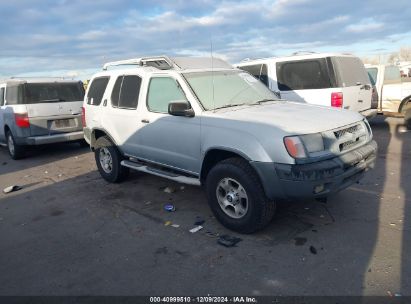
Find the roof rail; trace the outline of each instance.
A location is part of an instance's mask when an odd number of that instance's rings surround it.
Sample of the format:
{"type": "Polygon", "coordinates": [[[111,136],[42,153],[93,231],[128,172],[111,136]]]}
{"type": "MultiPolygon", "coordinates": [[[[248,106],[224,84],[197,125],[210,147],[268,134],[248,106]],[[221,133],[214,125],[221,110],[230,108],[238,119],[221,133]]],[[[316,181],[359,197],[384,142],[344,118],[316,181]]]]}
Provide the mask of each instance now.
{"type": "Polygon", "coordinates": [[[312,51],[299,51],[292,53],[292,56],[298,55],[311,54],[315,54],[318,52],[312,51]]]}
{"type": "Polygon", "coordinates": [[[8,79],[28,79],[26,78],[35,79],[60,79],[73,78],[73,77],[55,76],[49,77],[51,76],[12,76],[8,79]]]}
{"type": "Polygon", "coordinates": [[[124,65],[130,65],[149,66],[157,68],[161,70],[164,70],[173,69],[175,66],[172,60],[167,56],[156,56],[154,57],[146,57],[130,59],[111,62],[109,62],[103,65],[103,70],[107,70],[108,67],[124,65]]]}

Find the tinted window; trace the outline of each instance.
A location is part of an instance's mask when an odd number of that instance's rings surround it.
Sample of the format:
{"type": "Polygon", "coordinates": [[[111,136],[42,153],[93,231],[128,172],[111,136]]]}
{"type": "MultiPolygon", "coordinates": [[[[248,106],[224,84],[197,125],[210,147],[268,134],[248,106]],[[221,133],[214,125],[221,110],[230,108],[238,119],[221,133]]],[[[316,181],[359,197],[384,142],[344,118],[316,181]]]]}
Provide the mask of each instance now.
{"type": "Polygon", "coordinates": [[[368,68],[367,71],[368,75],[372,85],[375,85],[377,81],[377,79],[378,69],[376,68],[368,68]]]}
{"type": "Polygon", "coordinates": [[[83,100],[84,96],[84,90],[82,85],[79,81],[79,83],[26,83],[24,86],[24,103],[27,104],[41,103],[60,102],[68,102],[79,101],[83,100]]]}
{"type": "Polygon", "coordinates": [[[395,66],[386,66],[385,68],[384,79],[384,83],[397,83],[401,82],[401,76],[399,68],[395,66]]]}
{"type": "Polygon", "coordinates": [[[147,105],[149,110],[153,112],[168,113],[168,105],[171,101],[186,100],[186,97],[177,83],[175,79],[165,77],[152,78],[150,82],[147,101],[147,105]]]}
{"type": "Polygon", "coordinates": [[[8,86],[6,92],[6,100],[8,105],[13,105],[21,103],[22,97],[22,86],[20,85],[16,85],[12,86],[8,86]]]}
{"type": "Polygon", "coordinates": [[[4,88],[1,88],[0,91],[0,106],[3,106],[4,104],[4,88]]]}
{"type": "Polygon", "coordinates": [[[359,84],[370,84],[370,80],[368,75],[362,62],[359,58],[353,57],[333,57],[333,60],[337,67],[337,72],[339,80],[339,87],[348,87],[355,86],[359,84]]]}
{"type": "Polygon", "coordinates": [[[323,89],[332,87],[330,77],[327,69],[326,60],[324,59],[319,59],[317,60],[305,60],[285,62],[281,62],[276,64],[278,87],[281,91],[297,90],[308,89],[323,89]]]}
{"type": "Polygon", "coordinates": [[[239,68],[248,72],[261,81],[267,86],[268,86],[268,80],[267,69],[267,65],[265,64],[257,64],[259,65],[255,65],[243,66],[239,68]]]}
{"type": "Polygon", "coordinates": [[[131,109],[135,109],[137,108],[139,93],[140,93],[141,79],[140,77],[132,75],[128,76],[121,76],[117,79],[112,92],[111,101],[113,107],[117,107],[131,109]]]}
{"type": "Polygon", "coordinates": [[[100,105],[101,102],[106,88],[109,80],[109,77],[101,77],[93,80],[90,86],[87,96],[87,104],[96,105],[100,105]]]}

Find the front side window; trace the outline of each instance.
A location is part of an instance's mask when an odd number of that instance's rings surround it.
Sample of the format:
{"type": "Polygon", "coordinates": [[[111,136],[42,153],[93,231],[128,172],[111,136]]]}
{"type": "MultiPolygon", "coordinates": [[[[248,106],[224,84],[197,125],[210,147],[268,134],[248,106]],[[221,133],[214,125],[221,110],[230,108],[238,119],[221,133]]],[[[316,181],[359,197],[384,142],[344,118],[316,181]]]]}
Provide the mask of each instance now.
{"type": "Polygon", "coordinates": [[[58,102],[67,102],[82,101],[84,97],[84,89],[81,83],[26,83],[24,86],[24,103],[27,104],[45,103],[58,102]]]}
{"type": "Polygon", "coordinates": [[[4,88],[1,88],[0,91],[0,106],[3,106],[4,104],[4,96],[5,98],[4,93],[4,88]]]}
{"type": "Polygon", "coordinates": [[[311,89],[320,89],[331,88],[332,86],[331,80],[327,68],[326,61],[323,57],[322,59],[310,60],[304,60],[284,62],[280,62],[276,64],[276,68],[278,83],[278,87],[280,91],[300,90],[311,89]]]}
{"type": "Polygon", "coordinates": [[[116,107],[128,109],[136,109],[137,107],[141,84],[141,77],[134,75],[130,75],[126,76],[121,76],[117,79],[112,92],[111,99],[111,103],[113,107],[116,107]]]}
{"type": "Polygon", "coordinates": [[[96,106],[100,105],[101,102],[108,83],[109,81],[109,77],[98,77],[100,78],[95,78],[90,85],[90,87],[87,96],[87,104],[92,105],[96,105],[96,106]]]}
{"type": "Polygon", "coordinates": [[[186,96],[179,85],[175,79],[168,77],[156,77],[151,79],[148,92],[147,103],[148,110],[152,112],[168,113],[168,104],[173,101],[187,100],[186,96]]]}
{"type": "Polygon", "coordinates": [[[199,100],[205,110],[211,110],[219,108],[248,104],[250,105],[270,100],[278,100],[278,97],[263,84],[251,75],[242,71],[236,70],[228,70],[230,71],[200,72],[185,73],[184,76],[199,100]]]}
{"type": "Polygon", "coordinates": [[[256,64],[258,65],[253,65],[243,66],[239,68],[248,72],[265,84],[267,87],[268,85],[268,76],[267,65],[265,64],[256,64]]]}
{"type": "Polygon", "coordinates": [[[385,68],[384,79],[384,83],[400,83],[401,81],[401,76],[399,68],[396,66],[386,66],[385,68]]]}

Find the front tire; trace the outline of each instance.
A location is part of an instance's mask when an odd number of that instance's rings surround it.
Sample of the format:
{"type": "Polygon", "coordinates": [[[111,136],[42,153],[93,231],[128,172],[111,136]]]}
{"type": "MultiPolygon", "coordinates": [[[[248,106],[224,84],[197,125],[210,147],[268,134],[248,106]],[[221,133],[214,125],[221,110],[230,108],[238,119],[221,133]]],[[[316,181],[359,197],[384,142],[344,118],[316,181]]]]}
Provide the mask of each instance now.
{"type": "Polygon", "coordinates": [[[12,159],[17,160],[23,158],[25,154],[25,147],[22,145],[17,144],[11,132],[12,131],[7,131],[6,136],[8,150],[9,154],[12,159]]]}
{"type": "Polygon", "coordinates": [[[94,152],[95,156],[96,164],[101,175],[106,181],[113,183],[117,183],[123,181],[128,175],[129,169],[121,165],[123,158],[121,154],[117,148],[107,136],[104,136],[97,139],[94,152]]]}
{"type": "Polygon", "coordinates": [[[275,203],[269,200],[266,196],[258,176],[248,162],[240,158],[229,158],[219,163],[209,171],[206,181],[206,190],[210,207],[217,219],[227,228],[242,233],[252,233],[263,228],[268,225],[274,215],[276,207],[275,203]]]}

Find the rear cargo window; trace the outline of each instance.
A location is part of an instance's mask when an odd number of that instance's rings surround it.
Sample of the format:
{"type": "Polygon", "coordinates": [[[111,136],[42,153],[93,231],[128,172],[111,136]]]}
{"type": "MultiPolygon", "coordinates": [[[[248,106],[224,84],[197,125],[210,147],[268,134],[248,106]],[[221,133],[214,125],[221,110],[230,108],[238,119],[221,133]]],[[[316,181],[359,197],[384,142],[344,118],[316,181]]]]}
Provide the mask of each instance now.
{"type": "Polygon", "coordinates": [[[378,69],[376,68],[368,68],[366,69],[370,80],[372,85],[375,85],[377,81],[378,69]]]}
{"type": "Polygon", "coordinates": [[[99,106],[101,102],[109,80],[109,77],[98,77],[100,78],[95,78],[90,85],[87,96],[87,104],[99,106]]]}
{"type": "Polygon", "coordinates": [[[248,72],[265,84],[267,87],[268,85],[268,80],[267,65],[265,64],[259,64],[255,65],[251,65],[238,67],[241,69],[248,72]]]}
{"type": "Polygon", "coordinates": [[[5,98],[4,93],[4,88],[1,88],[0,91],[0,106],[3,106],[4,104],[4,96],[5,98]]]}
{"type": "Polygon", "coordinates": [[[338,75],[339,81],[339,87],[350,87],[355,86],[360,84],[362,85],[371,83],[368,75],[362,62],[359,58],[353,57],[332,57],[335,64],[336,64],[337,68],[336,70],[338,75]]]}
{"type": "Polygon", "coordinates": [[[121,76],[117,79],[112,92],[111,99],[111,103],[113,107],[116,107],[130,109],[136,109],[138,104],[138,99],[140,91],[141,82],[141,78],[137,76],[133,75],[127,76],[121,76]]]}
{"type": "Polygon", "coordinates": [[[282,62],[277,63],[276,67],[278,83],[278,87],[280,91],[300,90],[311,89],[323,89],[332,87],[332,85],[325,58],[313,60],[305,60],[282,62]]]}
{"type": "Polygon", "coordinates": [[[82,101],[84,97],[84,90],[82,85],[79,81],[74,83],[28,83],[24,84],[24,103],[27,104],[45,103],[58,102],[65,102],[82,101]]]}

